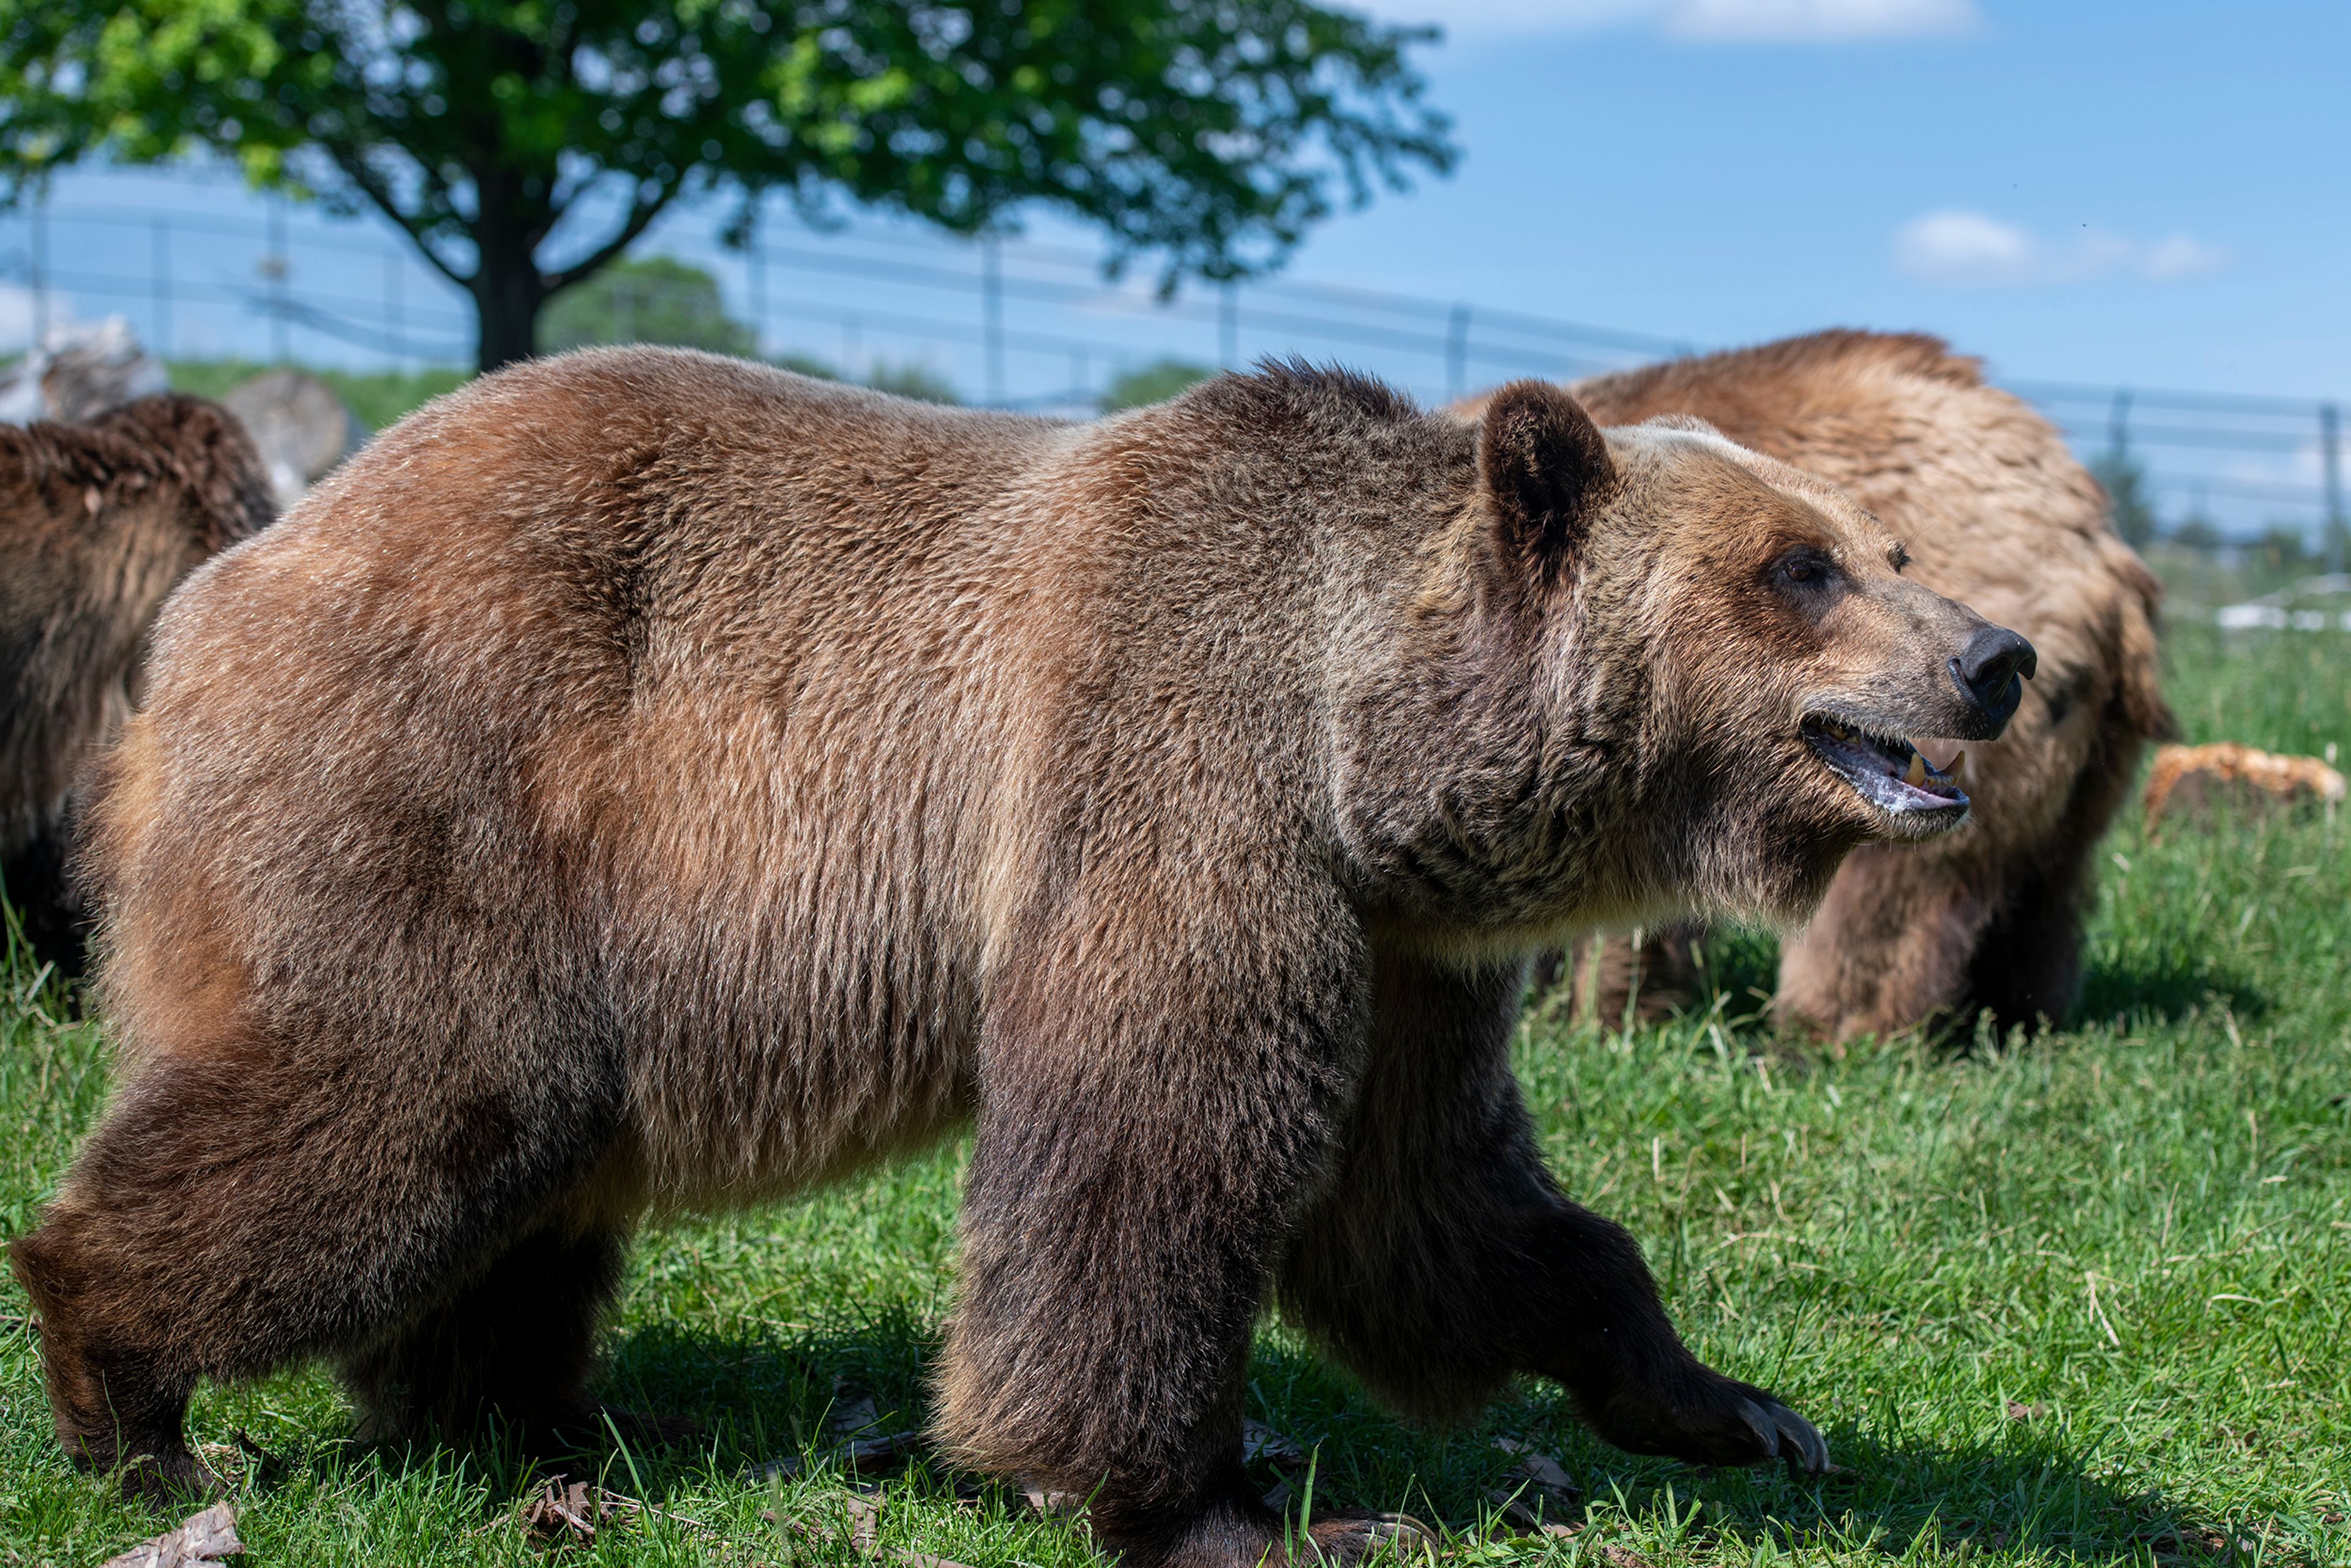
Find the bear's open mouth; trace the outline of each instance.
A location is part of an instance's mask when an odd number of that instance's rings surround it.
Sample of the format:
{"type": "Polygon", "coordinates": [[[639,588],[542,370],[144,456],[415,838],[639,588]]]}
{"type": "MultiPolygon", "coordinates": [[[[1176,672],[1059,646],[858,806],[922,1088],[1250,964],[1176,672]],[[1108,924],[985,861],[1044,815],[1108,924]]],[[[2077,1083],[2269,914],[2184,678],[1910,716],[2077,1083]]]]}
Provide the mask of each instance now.
{"type": "Polygon", "coordinates": [[[1802,720],[1802,735],[1817,757],[1866,800],[1915,827],[1956,825],[1970,810],[1969,797],[1958,788],[1957,775],[1963,755],[1954,758],[1949,771],[1935,768],[1907,738],[1880,735],[1850,721],[1817,713],[1802,720]]]}

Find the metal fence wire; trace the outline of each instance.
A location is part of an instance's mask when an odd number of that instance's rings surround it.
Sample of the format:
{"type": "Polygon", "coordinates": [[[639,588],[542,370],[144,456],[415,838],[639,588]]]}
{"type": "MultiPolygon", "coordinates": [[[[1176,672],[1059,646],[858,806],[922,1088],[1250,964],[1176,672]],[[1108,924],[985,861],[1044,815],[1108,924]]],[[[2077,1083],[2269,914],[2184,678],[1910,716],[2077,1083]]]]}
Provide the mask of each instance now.
{"type": "MultiPolygon", "coordinates": [[[[813,358],[858,379],[884,365],[920,365],[982,403],[1061,413],[1091,414],[1115,377],[1160,360],[1227,367],[1271,354],[1341,360],[1380,373],[1429,400],[1448,400],[1517,375],[1570,378],[1699,350],[1692,340],[1436,298],[1282,277],[1159,298],[1144,285],[1105,282],[1090,251],[1006,237],[967,242],[867,225],[833,232],[769,222],[739,251],[674,225],[657,249],[709,273],[761,354],[813,358]]],[[[0,216],[0,277],[25,289],[35,334],[59,313],[122,313],[159,355],[385,367],[467,363],[473,356],[473,311],[462,294],[389,235],[271,206],[266,221],[101,204],[32,204],[0,216]]],[[[2280,530],[2321,545],[2338,571],[2344,535],[2342,423],[2335,402],[2008,379],[2001,383],[2044,411],[2089,462],[2126,455],[2138,466],[2162,524],[2225,540],[2280,530]]],[[[666,291],[699,286],[650,277],[615,277],[617,314],[655,315],[666,291]]]]}

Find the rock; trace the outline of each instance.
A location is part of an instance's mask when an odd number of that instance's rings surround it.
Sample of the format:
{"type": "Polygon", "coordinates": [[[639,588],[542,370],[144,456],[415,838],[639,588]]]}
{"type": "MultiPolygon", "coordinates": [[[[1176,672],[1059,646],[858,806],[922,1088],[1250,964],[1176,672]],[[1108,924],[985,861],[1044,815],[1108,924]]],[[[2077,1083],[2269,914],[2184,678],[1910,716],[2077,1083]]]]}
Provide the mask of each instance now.
{"type": "Polygon", "coordinates": [[[281,507],[289,507],[306,495],[308,488],[360,449],[371,433],[331,388],[314,375],[296,370],[276,370],[262,374],[231,391],[223,402],[247,427],[264,455],[281,507]]]}

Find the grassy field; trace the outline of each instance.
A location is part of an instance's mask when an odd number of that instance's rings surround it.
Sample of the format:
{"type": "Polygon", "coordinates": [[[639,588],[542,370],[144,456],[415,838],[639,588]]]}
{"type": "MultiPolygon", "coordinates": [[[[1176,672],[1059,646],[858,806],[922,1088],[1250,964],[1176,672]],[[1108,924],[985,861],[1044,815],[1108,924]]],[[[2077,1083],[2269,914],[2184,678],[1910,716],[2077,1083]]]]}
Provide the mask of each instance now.
{"type": "MultiPolygon", "coordinates": [[[[1844,1472],[1811,1485],[1775,1472],[1708,1473],[1611,1452],[1583,1434],[1554,1389],[1530,1385],[1470,1430],[1431,1434],[1394,1422],[1274,1322],[1261,1335],[1251,1412],[1313,1452],[1317,1500],[1405,1509],[1447,1530],[1455,1561],[1648,1564],[2351,1563],[2351,993],[2346,987],[2351,861],[2342,823],[2225,821],[2148,837],[2134,813],[2112,838],[2080,1017],[2041,1040],[1896,1040],[1834,1060],[1773,1044],[1752,1015],[1772,954],[1761,938],[1718,945],[1721,993],[1711,1013],[1627,1035],[1576,1028],[1540,998],[1525,1019],[1519,1061],[1556,1168],[1578,1197],[1628,1222],[1648,1249],[1677,1317],[1703,1356],[1785,1395],[1826,1432],[1844,1472]],[[1586,1494],[1571,1535],[1520,1537],[1498,1521],[1490,1495],[1512,1466],[1502,1435],[1557,1456],[1586,1494]]],[[[852,1491],[825,1454],[831,1416],[868,1392],[884,1427],[916,1425],[953,1275],[951,1227],[963,1154],[954,1147],[810,1201],[645,1237],[612,1338],[607,1390],[620,1403],[697,1415],[711,1435],[697,1453],[601,1455],[572,1471],[643,1505],[568,1546],[533,1537],[521,1507],[542,1479],[492,1458],[366,1446],[330,1380],[314,1372],[200,1396],[192,1435],[237,1476],[240,1524],[256,1563],[860,1563],[852,1491]],[[744,1479],[756,1461],[809,1452],[820,1461],[789,1482],[744,1479]]],[[[2311,752],[2351,738],[2351,639],[2303,633],[2227,641],[2182,614],[2168,646],[2173,697],[2191,735],[2311,752]]],[[[0,1563],[94,1564],[159,1526],[68,1469],[52,1446],[22,1293],[0,1286],[0,1563]]],[[[101,1036],[18,975],[0,1015],[0,1232],[26,1228],[106,1092],[101,1036]]],[[[1041,1568],[1094,1561],[1081,1527],[918,1460],[872,1493],[879,1550],[1041,1568]]]]}

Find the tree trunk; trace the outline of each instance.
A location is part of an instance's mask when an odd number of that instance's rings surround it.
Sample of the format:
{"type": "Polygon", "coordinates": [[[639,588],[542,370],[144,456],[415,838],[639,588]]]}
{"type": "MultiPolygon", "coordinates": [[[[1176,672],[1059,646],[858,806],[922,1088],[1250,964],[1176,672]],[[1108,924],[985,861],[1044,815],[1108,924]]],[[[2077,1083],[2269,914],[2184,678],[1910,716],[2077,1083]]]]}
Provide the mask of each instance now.
{"type": "Polygon", "coordinates": [[[485,374],[537,353],[536,324],[547,296],[534,261],[528,255],[494,265],[490,250],[484,246],[480,266],[471,286],[478,318],[477,369],[485,374]]]}
{"type": "Polygon", "coordinates": [[[480,216],[473,226],[479,264],[469,287],[475,301],[478,322],[477,369],[485,374],[537,353],[536,324],[549,294],[536,262],[536,246],[551,223],[507,171],[491,169],[476,172],[480,216]]]}

